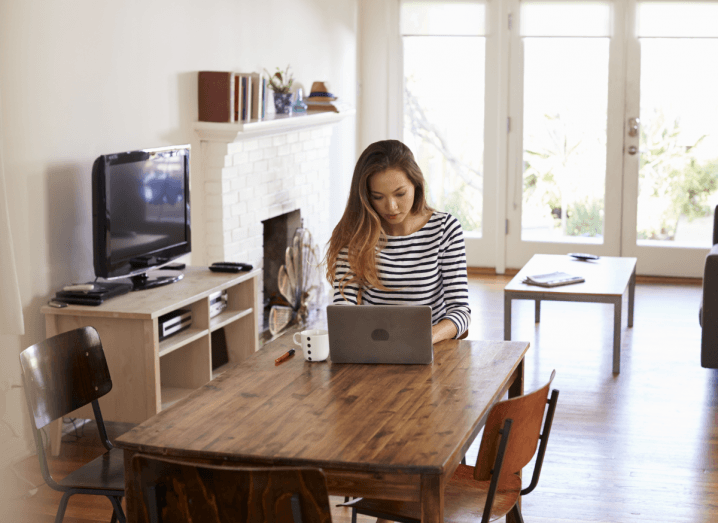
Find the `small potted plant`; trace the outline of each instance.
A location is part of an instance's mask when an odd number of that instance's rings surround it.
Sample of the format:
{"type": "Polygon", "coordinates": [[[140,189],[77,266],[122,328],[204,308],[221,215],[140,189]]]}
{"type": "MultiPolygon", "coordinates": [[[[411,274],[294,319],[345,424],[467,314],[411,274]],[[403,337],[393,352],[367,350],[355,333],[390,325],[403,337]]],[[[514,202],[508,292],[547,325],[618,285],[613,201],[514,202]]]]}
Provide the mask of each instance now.
{"type": "Polygon", "coordinates": [[[292,94],[291,89],[293,82],[293,77],[289,64],[283,72],[278,66],[275,73],[271,75],[265,70],[269,76],[269,82],[268,84],[274,95],[274,100],[275,110],[277,114],[291,115],[292,109],[292,94]]]}

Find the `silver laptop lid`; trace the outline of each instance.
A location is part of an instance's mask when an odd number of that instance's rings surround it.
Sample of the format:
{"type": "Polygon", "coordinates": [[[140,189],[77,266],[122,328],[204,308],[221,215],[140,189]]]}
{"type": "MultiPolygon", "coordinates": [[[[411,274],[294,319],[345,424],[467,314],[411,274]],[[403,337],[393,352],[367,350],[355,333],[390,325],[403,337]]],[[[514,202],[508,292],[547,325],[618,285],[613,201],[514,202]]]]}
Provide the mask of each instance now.
{"type": "Polygon", "coordinates": [[[347,305],[328,305],[327,310],[330,356],[331,361],[335,363],[390,364],[430,364],[433,360],[433,350],[431,326],[431,306],[396,306],[374,305],[357,306],[347,305]]]}

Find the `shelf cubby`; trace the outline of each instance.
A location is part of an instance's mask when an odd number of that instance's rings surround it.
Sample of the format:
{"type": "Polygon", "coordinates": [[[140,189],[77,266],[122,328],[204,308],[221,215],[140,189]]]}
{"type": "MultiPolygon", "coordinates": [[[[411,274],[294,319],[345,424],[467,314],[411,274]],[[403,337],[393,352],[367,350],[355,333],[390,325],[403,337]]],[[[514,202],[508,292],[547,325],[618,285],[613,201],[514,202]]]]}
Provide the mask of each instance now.
{"type": "MultiPolygon", "coordinates": [[[[104,418],[109,421],[140,423],[180,400],[215,377],[229,366],[240,361],[258,349],[258,285],[260,270],[243,273],[215,273],[204,267],[187,266],[184,271],[184,278],[176,283],[151,289],[133,292],[113,298],[96,307],[73,305],[60,309],[46,306],[40,310],[45,314],[47,337],[87,325],[95,327],[100,335],[114,388],[100,400],[104,418]],[[159,317],[185,308],[192,312],[192,322],[189,328],[159,340],[159,317]],[[212,371],[212,333],[224,328],[228,363],[212,371]],[[221,291],[227,293],[227,308],[210,319],[210,295],[221,291]]],[[[76,413],[76,417],[91,418],[93,413],[86,409],[76,413]]]]}

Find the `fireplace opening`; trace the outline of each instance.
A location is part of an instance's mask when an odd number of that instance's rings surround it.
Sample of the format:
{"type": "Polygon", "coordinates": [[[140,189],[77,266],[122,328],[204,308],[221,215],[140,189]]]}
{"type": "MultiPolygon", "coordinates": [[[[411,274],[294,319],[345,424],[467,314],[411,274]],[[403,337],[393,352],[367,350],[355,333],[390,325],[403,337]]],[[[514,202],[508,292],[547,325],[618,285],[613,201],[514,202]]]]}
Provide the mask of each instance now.
{"type": "Polygon", "coordinates": [[[295,210],[263,221],[263,269],[264,274],[263,287],[263,331],[268,329],[269,310],[274,305],[286,303],[280,293],[278,285],[278,273],[280,268],[285,262],[286,247],[290,246],[295,232],[301,225],[301,215],[300,210],[295,210]]]}

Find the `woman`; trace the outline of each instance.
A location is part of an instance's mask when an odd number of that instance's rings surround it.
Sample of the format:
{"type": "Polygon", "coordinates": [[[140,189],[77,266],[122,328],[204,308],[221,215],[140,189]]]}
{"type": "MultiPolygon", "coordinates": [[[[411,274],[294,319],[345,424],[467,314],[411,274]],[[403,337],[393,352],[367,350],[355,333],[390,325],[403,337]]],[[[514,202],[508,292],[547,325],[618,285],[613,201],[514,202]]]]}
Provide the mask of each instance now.
{"type": "Polygon", "coordinates": [[[362,153],[355,167],[349,197],[344,214],[332,233],[326,257],[328,281],[334,286],[334,303],[381,305],[430,305],[432,309],[432,343],[461,336],[468,328],[470,321],[465,249],[462,229],[457,219],[447,213],[435,211],[426,204],[423,175],[408,147],[395,139],[373,143],[362,153]]]}

